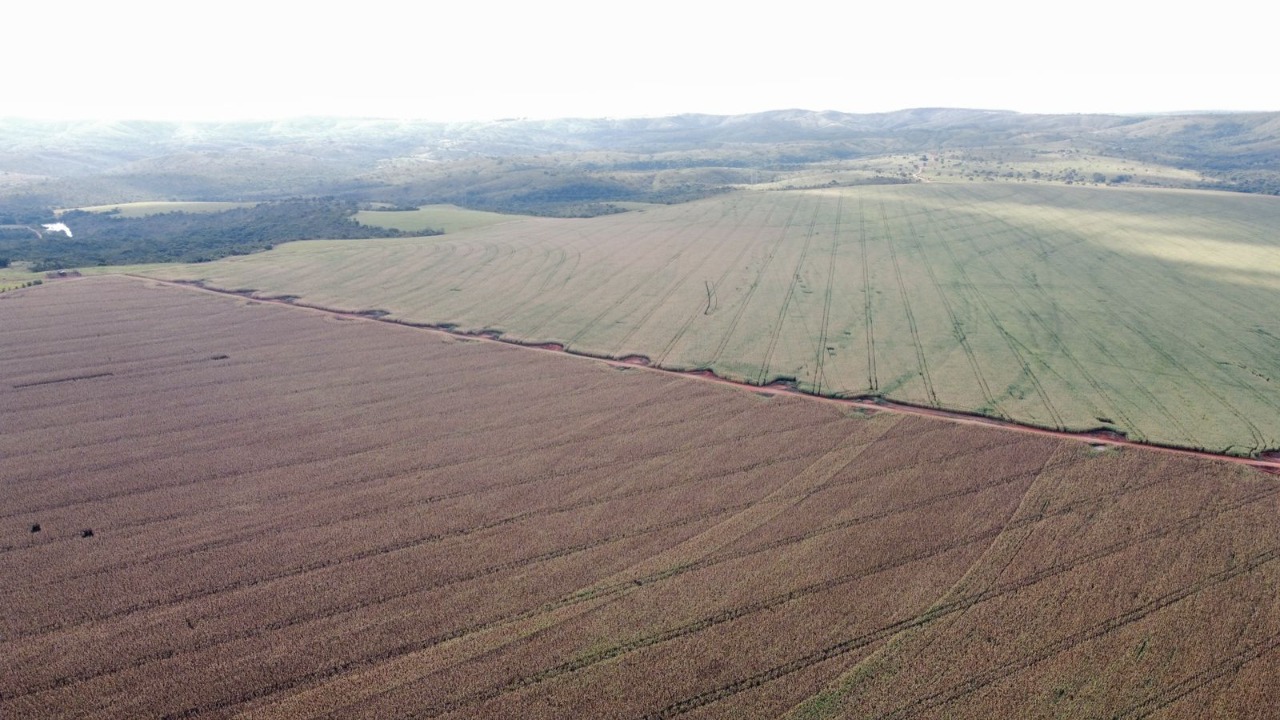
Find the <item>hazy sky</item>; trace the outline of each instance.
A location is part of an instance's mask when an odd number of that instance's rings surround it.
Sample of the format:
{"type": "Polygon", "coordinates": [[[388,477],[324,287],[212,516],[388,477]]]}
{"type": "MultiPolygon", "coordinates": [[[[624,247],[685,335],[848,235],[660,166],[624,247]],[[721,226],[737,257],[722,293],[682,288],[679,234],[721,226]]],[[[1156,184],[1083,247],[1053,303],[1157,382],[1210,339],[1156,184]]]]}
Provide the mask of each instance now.
{"type": "Polygon", "coordinates": [[[242,119],[324,114],[457,120],[511,117],[628,117],[695,112],[725,114],[793,107],[868,112],[927,106],[976,107],[1036,112],[1130,112],[1208,109],[1280,110],[1280,74],[1269,50],[1280,38],[1258,5],[1231,0],[1185,7],[1120,0],[1041,4],[1005,2],[891,3],[738,3],[654,0],[630,3],[547,0],[526,3],[452,2],[443,7],[380,0],[312,5],[265,0],[183,3],[130,0],[92,2],[11,3],[6,12],[0,116],[64,118],[242,119]]]}

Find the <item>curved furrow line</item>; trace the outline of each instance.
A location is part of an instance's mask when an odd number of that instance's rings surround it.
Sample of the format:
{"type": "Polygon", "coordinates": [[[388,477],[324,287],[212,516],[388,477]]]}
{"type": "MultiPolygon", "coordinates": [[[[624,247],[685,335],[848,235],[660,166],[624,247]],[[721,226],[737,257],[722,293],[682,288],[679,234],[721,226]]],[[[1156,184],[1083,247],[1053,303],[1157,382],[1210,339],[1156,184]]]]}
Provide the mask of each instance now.
{"type": "MultiPolygon", "coordinates": [[[[103,566],[81,573],[57,578],[50,584],[77,581],[166,559],[185,556],[236,545],[253,543],[261,535],[259,530],[251,529],[243,533],[132,560],[125,560],[110,566],[103,566]]],[[[503,491],[581,474],[588,474],[607,467],[611,464],[607,462],[543,475],[528,475],[516,480],[480,488],[473,488],[423,497],[410,501],[397,501],[396,509],[406,509],[503,491]]],[[[312,529],[382,514],[386,508],[365,508],[317,522],[289,526],[290,531],[312,529]]],[[[760,468],[795,459],[800,456],[780,454],[771,460],[748,466],[731,465],[724,472],[704,477],[714,479],[753,468],[760,468]]],[[[375,483],[409,474],[399,473],[326,486],[328,490],[375,483]]],[[[700,447],[689,447],[659,455],[637,458],[641,461],[671,458],[670,462],[676,462],[678,456],[704,449],[700,447]]],[[[457,468],[475,461],[469,460],[410,471],[416,473],[433,472],[443,469],[457,468]]],[[[279,494],[276,499],[287,498],[298,493],[279,494]]],[[[676,487],[685,483],[675,482],[662,487],[676,487]]]]}
{"type": "MultiPolygon", "coordinates": [[[[953,333],[964,353],[984,400],[985,407],[989,408],[996,416],[1006,420],[1010,417],[1000,406],[990,389],[985,377],[982,373],[975,354],[969,342],[962,324],[942,287],[927,253],[920,244],[920,240],[913,221],[907,216],[909,232],[915,239],[917,248],[923,264],[952,326],[953,333]]],[[[927,207],[924,213],[929,214],[927,207]]]]}
{"type": "Polygon", "coordinates": [[[676,264],[683,255],[692,247],[701,241],[715,226],[707,225],[694,238],[686,242],[660,266],[636,282],[633,286],[611,303],[605,305],[603,309],[594,316],[565,342],[565,347],[570,347],[577,343],[585,334],[601,320],[622,305],[635,294],[643,289],[670,267],[676,264]]]}
{"type": "MultiPolygon", "coordinates": [[[[524,294],[531,284],[542,276],[545,267],[552,262],[552,256],[556,248],[544,237],[540,235],[527,245],[520,249],[532,255],[537,254],[537,263],[524,267],[525,273],[524,279],[519,286],[504,292],[505,297],[521,301],[512,305],[511,308],[523,306],[524,294]]],[[[483,296],[458,311],[458,317],[465,317],[480,307],[492,301],[492,296],[483,296]]],[[[486,322],[487,327],[496,328],[512,310],[508,308],[499,314],[504,317],[486,322]]],[[[513,252],[510,262],[515,263],[513,252]]]]}
{"type": "Polygon", "coordinates": [[[863,307],[866,342],[868,377],[868,392],[873,395],[879,394],[878,376],[875,358],[874,324],[872,309],[872,296],[868,258],[866,221],[865,210],[861,196],[859,202],[859,235],[862,265],[864,308],[863,307]]]}
{"type": "Polygon", "coordinates": [[[962,683],[914,700],[878,717],[891,720],[917,716],[923,711],[948,705],[981,689],[1043,662],[1086,642],[1097,639],[1206,590],[1253,571],[1280,558],[1280,548],[1272,548],[1254,555],[1233,567],[1203,577],[1196,581],[1160,596],[1148,602],[1049,644],[1015,660],[970,677],[962,683]]]}
{"type": "MultiPolygon", "coordinates": [[[[30,508],[0,515],[0,519],[64,509],[68,507],[118,499],[134,495],[236,477],[233,473],[204,477],[198,476],[180,481],[140,487],[114,492],[107,492],[90,497],[82,497],[36,508],[30,508]]],[[[81,469],[80,472],[101,472],[131,465],[132,460],[126,457],[87,469],[81,469]]],[[[254,468],[253,473],[284,469],[309,462],[289,460],[254,468]]],[[[476,434],[476,429],[459,429],[452,432],[437,436],[431,440],[437,442],[476,434]]],[[[576,439],[570,438],[539,445],[536,449],[543,450],[563,447],[576,443],[576,439]]],[[[392,418],[364,425],[365,429],[392,426],[403,423],[403,419],[392,418]]],[[[369,448],[349,453],[348,458],[384,450],[388,445],[375,445],[369,448]]],[[[673,418],[652,427],[658,428],[688,422],[691,418],[673,418]]],[[[498,457],[514,456],[529,452],[529,447],[516,450],[512,450],[498,457]]],[[[415,443],[415,447],[422,448],[423,442],[405,439],[396,441],[395,445],[415,443]]],[[[659,402],[658,398],[652,397],[645,400],[637,407],[645,407],[659,402]]],[[[620,430],[605,437],[634,435],[634,431],[620,430]]],[[[160,459],[171,459],[189,451],[190,447],[160,459]]],[[[579,432],[582,428],[568,428],[565,433],[579,432]]],[[[497,427],[499,428],[520,426],[520,422],[497,427]]],[[[267,437],[262,443],[270,444],[276,441],[267,437]]],[[[447,465],[431,466],[423,469],[437,469],[447,465]]],[[[583,411],[583,415],[591,413],[583,411]]]]}
{"type": "Polygon", "coordinates": [[[404,263],[389,263],[386,254],[370,255],[380,261],[380,265],[372,266],[361,276],[356,269],[345,274],[348,278],[371,277],[379,277],[386,272],[388,265],[394,268],[397,274],[394,280],[385,284],[383,288],[383,297],[401,297],[406,289],[420,287],[421,279],[418,273],[425,267],[429,267],[438,274],[446,276],[454,272],[460,272],[473,261],[471,256],[477,246],[471,239],[465,239],[448,241],[450,252],[443,258],[428,265],[429,257],[403,256],[397,258],[404,263]]]}
{"type": "Polygon", "coordinates": [[[598,650],[537,673],[518,678],[502,686],[479,691],[435,707],[420,710],[414,715],[430,718],[478,704],[524,688],[568,674],[578,672],[629,653],[698,633],[716,626],[762,612],[772,610],[798,600],[925,560],[974,544],[994,539],[1000,533],[998,528],[957,539],[953,542],[922,549],[891,560],[884,560],[868,568],[806,585],[753,602],[721,610],[713,614],[656,633],[598,650]]]}
{"type": "Polygon", "coordinates": [[[415,271],[403,265],[396,267],[401,274],[399,282],[383,286],[384,297],[393,298],[403,297],[410,292],[416,290],[425,290],[423,301],[429,308],[438,299],[453,291],[454,284],[453,279],[472,272],[476,266],[483,263],[500,253],[500,244],[479,239],[467,238],[456,242],[463,244],[469,249],[458,258],[458,266],[456,270],[448,269],[439,265],[429,265],[418,258],[414,258],[415,271]],[[423,273],[430,267],[431,280],[445,286],[430,287],[423,284],[423,273]],[[480,258],[474,257],[478,251],[480,258]]]}
{"type": "Polygon", "coordinates": [[[879,212],[883,229],[885,245],[889,252],[905,314],[917,357],[919,374],[924,384],[927,396],[932,406],[936,408],[940,406],[934,387],[910,302],[909,295],[903,278],[894,240],[891,236],[885,208],[882,201],[879,205],[879,212]]]}
{"type": "MultiPolygon", "coordinates": [[[[561,302],[559,307],[535,323],[527,330],[520,333],[526,337],[536,337],[549,325],[553,324],[562,314],[575,307],[589,295],[612,283],[613,277],[603,277],[600,282],[572,298],[561,302]]],[[[616,256],[620,253],[633,251],[635,246],[644,245],[647,240],[664,228],[659,222],[654,224],[632,238],[626,245],[615,243],[611,251],[603,260],[607,260],[616,256]]],[[[665,248],[662,244],[652,244],[638,257],[634,258],[632,262],[641,262],[665,248]]],[[[562,289],[572,277],[581,253],[574,250],[576,257],[561,286],[562,289]]],[[[621,233],[631,228],[621,228],[616,231],[621,233]]],[[[597,243],[604,242],[598,238],[597,243]]],[[[703,214],[708,212],[704,207],[703,214]]]]}
{"type": "Polygon", "coordinates": [[[1276,634],[1263,641],[1238,652],[1224,660],[1181,681],[1172,687],[1163,689],[1151,697],[1116,714],[1115,718],[1146,718],[1177,702],[1186,696],[1224,676],[1237,673],[1245,666],[1280,648],[1280,634],[1276,634]]]}
{"type": "Polygon", "coordinates": [[[167,650],[133,658],[129,662],[110,667],[98,666],[91,670],[24,688],[23,692],[0,694],[0,701],[8,701],[63,688],[137,669],[158,662],[301,625],[375,607],[413,595],[441,590],[456,585],[514,570],[530,567],[620,542],[709,520],[751,505],[743,504],[719,508],[629,531],[612,534],[586,542],[564,547],[485,567],[441,581],[390,593],[380,593],[376,597],[321,610],[294,614],[286,618],[255,627],[237,630],[228,634],[207,638],[184,648],[167,650]]]}
{"type": "Polygon", "coordinates": [[[1018,341],[1004,327],[984,296],[969,276],[964,266],[955,255],[949,243],[940,243],[959,274],[970,295],[982,309],[1007,346],[1022,370],[1023,374],[1032,385],[1054,424],[1056,429],[1062,430],[1066,427],[1061,416],[1053,405],[1042,385],[1024,356],[1018,349],[1018,341]]]}
{"type": "MultiPolygon", "coordinates": [[[[987,268],[992,274],[1008,287],[1027,316],[1031,317],[1052,342],[1058,351],[1095,392],[1111,406],[1111,410],[1125,422],[1125,426],[1137,433],[1139,442],[1144,439],[1140,429],[1124,409],[1123,403],[1117,403],[1106,390],[1078,359],[1061,337],[1026,300],[1022,293],[1018,290],[1018,284],[1010,282],[994,261],[984,255],[987,268]]],[[[1011,230],[1024,240],[1031,237],[993,213],[979,210],[989,217],[992,224],[999,224],[1011,230]]],[[[1043,289],[1036,284],[1036,288],[1047,303],[1056,308],[1057,306],[1043,289]]],[[[1064,383],[1068,384],[1065,378],[1058,374],[1064,383]]],[[[1019,346],[1026,350],[1025,346],[1018,342],[1019,346]]],[[[1062,307],[1061,312],[1067,312],[1062,307]]]]}
{"type": "MultiPolygon", "coordinates": [[[[1280,491],[1279,487],[1264,490],[1218,510],[1198,513],[1165,527],[1157,528],[1134,537],[1038,571],[1016,582],[1002,584],[985,591],[935,606],[923,613],[870,631],[717,688],[676,702],[643,717],[656,720],[674,717],[791,674],[825,661],[874,644],[907,630],[927,625],[941,618],[983,602],[1011,594],[1047,579],[1145,542],[1178,532],[1201,527],[1208,521],[1225,513],[1273,495],[1280,491]]],[[[1280,554],[1276,549],[1265,553],[1262,561],[1269,562],[1280,554]]]]}
{"type": "Polygon", "coordinates": [[[484,242],[484,253],[478,261],[465,274],[452,278],[446,283],[447,287],[438,290],[432,295],[422,300],[428,307],[438,302],[449,293],[461,290],[478,274],[503,255],[502,249],[506,248],[508,257],[514,252],[513,246],[508,242],[484,242]]]}
{"type": "MultiPolygon", "coordinates": [[[[174,594],[167,597],[145,601],[88,617],[78,618],[72,621],[53,623],[14,634],[8,639],[19,639],[39,636],[153,609],[171,606],[197,599],[218,595],[306,574],[324,569],[478,533],[540,517],[574,511],[609,502],[668,489],[667,485],[654,488],[641,488],[610,496],[599,496],[567,504],[523,512],[494,520],[475,526],[424,534],[352,553],[311,561],[252,578],[232,582],[218,587],[197,589],[174,594]]],[[[584,466],[565,472],[558,472],[551,477],[560,477],[606,467],[611,463],[607,462],[592,466],[584,466]]],[[[642,461],[666,455],[666,450],[635,458],[642,461]]],[[[792,457],[777,458],[759,465],[764,467],[796,458],[792,457]]],[[[511,486],[529,484],[546,478],[516,480],[511,486]]],[[[695,478],[677,484],[697,482],[695,478]]]]}
{"type": "MultiPolygon", "coordinates": [[[[547,289],[568,256],[565,248],[570,247],[575,239],[581,239],[583,235],[581,228],[570,224],[562,227],[553,236],[540,232],[535,233],[533,242],[526,246],[531,250],[537,247],[546,246],[535,266],[527,272],[524,280],[518,288],[503,293],[505,299],[512,302],[496,315],[486,320],[486,327],[498,328],[515,312],[528,306],[530,299],[525,297],[526,292],[534,282],[541,281],[541,286],[533,293],[535,297],[547,289]]],[[[493,297],[482,297],[458,313],[464,316],[491,301],[493,297]]],[[[605,239],[611,239],[614,235],[610,235],[605,239]]]]}
{"type": "Polygon", "coordinates": [[[777,242],[772,245],[760,266],[753,280],[730,322],[727,330],[707,363],[708,367],[713,366],[720,358],[734,333],[761,282],[764,275],[778,251],[787,239],[787,232],[791,227],[800,206],[798,199],[779,234],[777,242]]]}
{"type": "MultiPolygon", "coordinates": [[[[658,354],[654,364],[660,367],[665,367],[667,358],[671,351],[678,345],[694,322],[702,313],[701,308],[695,308],[686,318],[678,330],[658,354]]],[[[753,244],[749,242],[742,242],[739,251],[732,261],[726,264],[723,272],[712,286],[712,292],[716,291],[736,268],[753,244]]],[[[768,206],[767,213],[759,227],[763,229],[768,227],[769,223],[778,207],[779,203],[771,202],[768,206]]]]}
{"type": "Polygon", "coordinates": [[[771,334],[756,383],[758,385],[766,384],[771,362],[786,319],[786,315],[794,297],[796,287],[800,280],[800,276],[815,230],[818,216],[823,204],[817,203],[814,209],[814,215],[809,224],[805,236],[798,261],[795,267],[771,334]]]}
{"type": "Polygon", "coordinates": [[[547,273],[542,283],[539,287],[538,292],[540,294],[548,290],[552,281],[559,271],[568,257],[567,245],[562,245],[555,248],[559,255],[559,258],[552,267],[551,272],[547,273]]]}
{"type": "Polygon", "coordinates": [[[737,239],[735,235],[745,222],[748,216],[745,212],[738,217],[729,232],[725,233],[720,241],[709,249],[707,253],[692,267],[666,290],[659,299],[652,303],[650,307],[639,320],[633,323],[631,328],[615,346],[610,352],[615,358],[624,349],[629,341],[651,318],[655,314],[664,307],[672,295],[687,283],[690,278],[696,273],[717,250],[737,239]]]}
{"type": "Polygon", "coordinates": [[[823,387],[826,383],[825,378],[825,362],[828,350],[827,346],[837,252],[840,241],[840,223],[842,215],[844,195],[840,193],[837,197],[837,204],[832,242],[828,260],[828,269],[823,308],[820,324],[819,338],[815,356],[814,386],[815,394],[822,395],[823,387]]]}

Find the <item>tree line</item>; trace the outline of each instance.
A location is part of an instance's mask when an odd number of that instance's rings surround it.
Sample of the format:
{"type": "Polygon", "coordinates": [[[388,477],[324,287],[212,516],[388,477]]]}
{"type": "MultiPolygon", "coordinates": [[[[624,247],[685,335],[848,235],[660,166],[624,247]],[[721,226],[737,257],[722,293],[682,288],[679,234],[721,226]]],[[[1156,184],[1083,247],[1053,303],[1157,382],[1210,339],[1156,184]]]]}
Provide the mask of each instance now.
{"type": "Polygon", "coordinates": [[[358,208],[354,201],[325,198],[284,200],[210,213],[171,212],[136,218],[123,218],[111,213],[66,211],[56,219],[72,228],[73,238],[61,233],[44,233],[42,239],[33,234],[0,236],[0,257],[31,262],[33,270],[41,271],[72,267],[170,262],[202,262],[268,250],[280,243],[308,239],[370,239],[440,234],[435,229],[411,233],[362,225],[350,219],[358,208]]]}

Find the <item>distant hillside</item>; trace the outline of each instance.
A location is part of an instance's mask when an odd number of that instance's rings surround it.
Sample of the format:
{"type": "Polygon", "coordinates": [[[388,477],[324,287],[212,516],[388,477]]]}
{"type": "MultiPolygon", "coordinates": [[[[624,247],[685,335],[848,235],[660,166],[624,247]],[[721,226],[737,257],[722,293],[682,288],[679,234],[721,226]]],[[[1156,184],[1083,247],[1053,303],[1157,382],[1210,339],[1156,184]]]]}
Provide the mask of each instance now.
{"type": "Polygon", "coordinates": [[[394,198],[526,211],[621,200],[674,201],[696,197],[723,184],[759,181],[759,176],[727,171],[787,172],[806,165],[902,154],[985,148],[1024,149],[1072,147],[1076,151],[1206,172],[1223,188],[1280,193],[1280,113],[1157,115],[1026,115],[1007,111],[927,108],[872,114],[783,110],[733,116],[687,114],[663,118],[523,120],[459,123],[362,119],[307,118],[273,122],[199,123],[146,122],[43,122],[0,118],[0,187],[6,196],[27,195],[73,205],[159,199],[188,200],[246,200],[308,195],[339,195],[361,200],[394,198]],[[716,169],[717,173],[664,177],[662,172],[716,169]],[[527,174],[516,182],[497,179],[513,171],[527,174]]]}

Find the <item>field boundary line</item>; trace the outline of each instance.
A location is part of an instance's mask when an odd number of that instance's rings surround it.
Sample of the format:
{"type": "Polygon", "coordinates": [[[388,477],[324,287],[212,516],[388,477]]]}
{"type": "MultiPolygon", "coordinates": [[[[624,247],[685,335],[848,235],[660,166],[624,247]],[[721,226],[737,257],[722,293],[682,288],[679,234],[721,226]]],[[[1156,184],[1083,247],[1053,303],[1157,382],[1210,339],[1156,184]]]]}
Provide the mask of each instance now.
{"type": "MultiPolygon", "coordinates": [[[[1074,431],[1000,419],[968,411],[921,406],[871,395],[844,397],[821,396],[774,385],[762,387],[721,377],[708,369],[689,371],[664,368],[660,364],[645,366],[628,363],[618,359],[570,351],[558,346],[554,347],[453,330],[438,325],[413,323],[270,298],[252,297],[259,302],[276,304],[321,314],[399,326],[407,330],[425,331],[451,337],[518,347],[540,352],[549,352],[590,362],[603,362],[614,367],[623,367],[710,382],[769,396],[786,395],[867,411],[880,411],[931,417],[967,424],[973,424],[1019,432],[1036,434],[1097,445],[1130,447],[1143,450],[1237,463],[1280,475],[1280,459],[1231,455],[1194,448],[1131,440],[1114,433],[1099,434],[1106,429],[1074,431]]],[[[124,277],[228,297],[244,299],[244,294],[189,282],[164,280],[136,274],[120,274],[124,277]]]]}

